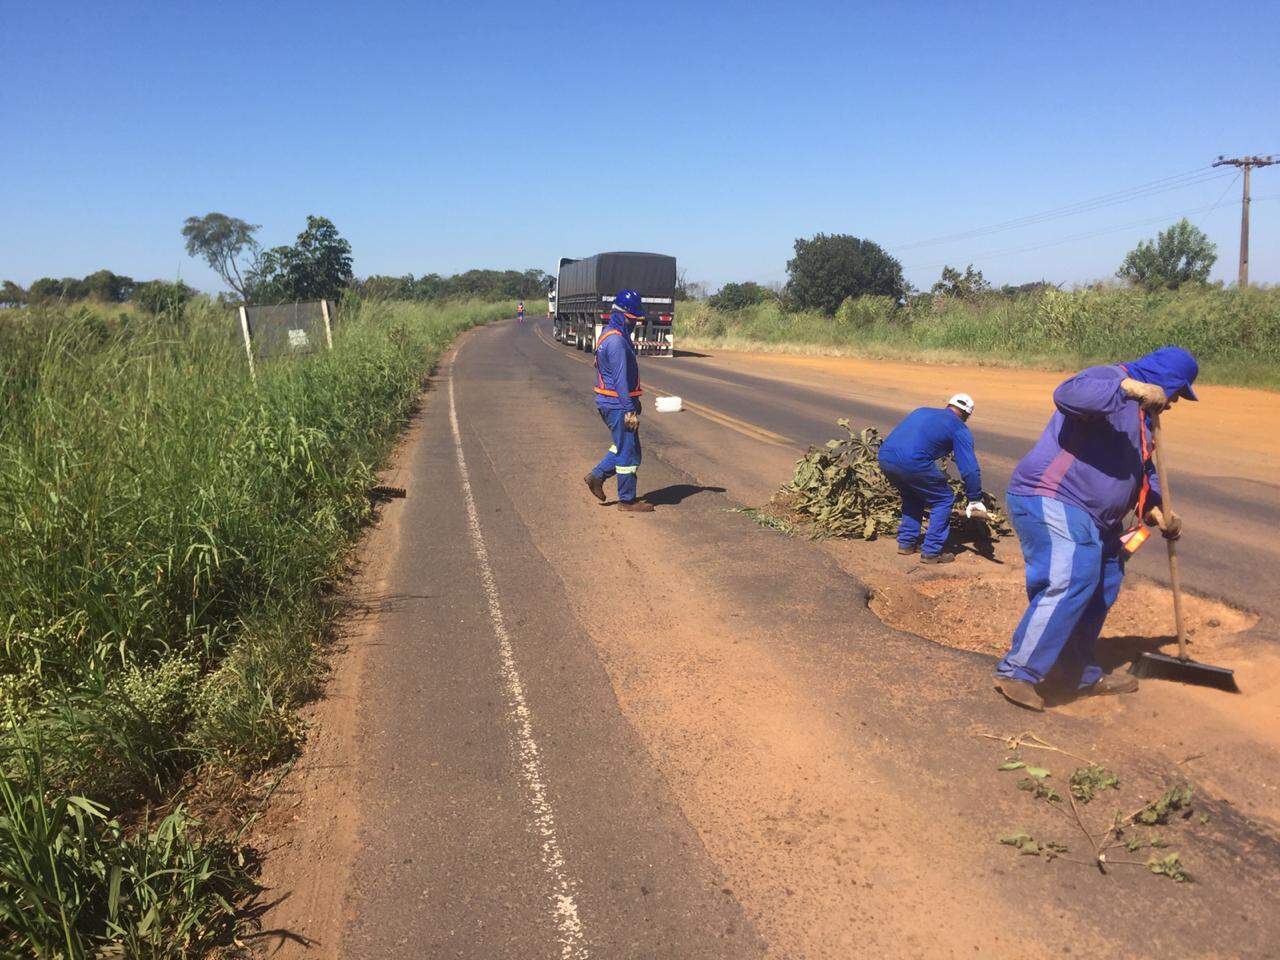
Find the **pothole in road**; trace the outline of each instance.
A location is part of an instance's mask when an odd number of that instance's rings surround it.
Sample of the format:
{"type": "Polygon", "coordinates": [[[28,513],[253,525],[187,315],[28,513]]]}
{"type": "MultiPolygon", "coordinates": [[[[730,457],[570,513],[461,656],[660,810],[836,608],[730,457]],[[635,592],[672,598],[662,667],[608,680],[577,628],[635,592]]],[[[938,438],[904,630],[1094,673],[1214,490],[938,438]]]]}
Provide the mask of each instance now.
{"type": "MultiPolygon", "coordinates": [[[[939,576],[919,579],[879,574],[866,578],[871,589],[870,608],[886,625],[951,647],[1002,656],[1028,601],[1020,570],[939,576]]],[[[1177,651],[1171,593],[1166,587],[1138,576],[1129,576],[1106,621],[1097,653],[1107,667],[1134,659],[1144,650],[1177,651]]],[[[1233,608],[1221,602],[1184,593],[1184,609],[1192,657],[1207,659],[1257,623],[1258,615],[1233,608]]]]}

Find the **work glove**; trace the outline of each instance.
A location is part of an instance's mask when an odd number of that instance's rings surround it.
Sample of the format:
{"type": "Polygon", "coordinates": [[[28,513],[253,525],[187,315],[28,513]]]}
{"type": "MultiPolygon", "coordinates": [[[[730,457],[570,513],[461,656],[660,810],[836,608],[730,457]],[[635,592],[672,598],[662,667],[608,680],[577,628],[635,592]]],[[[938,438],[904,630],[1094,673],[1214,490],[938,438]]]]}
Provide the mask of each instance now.
{"type": "Polygon", "coordinates": [[[638,430],[640,421],[638,412],[633,411],[627,411],[624,416],[624,429],[629,432],[637,432],[638,430]]]}
{"type": "Polygon", "coordinates": [[[988,518],[989,514],[985,504],[980,501],[971,501],[966,505],[965,512],[965,518],[971,518],[976,515],[984,519],[988,518]]]}
{"type": "Polygon", "coordinates": [[[1159,506],[1153,506],[1147,511],[1146,522],[1150,525],[1159,527],[1164,538],[1170,540],[1176,540],[1180,538],[1182,527],[1182,518],[1173,511],[1166,515],[1159,506]]]}
{"type": "Polygon", "coordinates": [[[1121,382],[1121,388],[1125,395],[1138,401],[1144,410],[1155,412],[1160,412],[1167,408],[1169,404],[1167,396],[1163,388],[1155,384],[1150,384],[1130,378],[1124,378],[1121,382]]]}

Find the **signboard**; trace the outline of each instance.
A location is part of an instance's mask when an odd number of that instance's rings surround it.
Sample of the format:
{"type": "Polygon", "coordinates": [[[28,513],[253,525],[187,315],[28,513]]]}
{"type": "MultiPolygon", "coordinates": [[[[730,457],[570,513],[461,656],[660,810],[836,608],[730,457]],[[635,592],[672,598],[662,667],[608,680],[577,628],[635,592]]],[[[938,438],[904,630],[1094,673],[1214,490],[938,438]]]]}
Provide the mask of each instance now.
{"type": "Polygon", "coordinates": [[[255,365],[275,358],[307,355],[325,349],[332,349],[331,308],[328,301],[319,301],[263,306],[241,306],[239,312],[242,331],[251,374],[255,373],[255,365]]]}

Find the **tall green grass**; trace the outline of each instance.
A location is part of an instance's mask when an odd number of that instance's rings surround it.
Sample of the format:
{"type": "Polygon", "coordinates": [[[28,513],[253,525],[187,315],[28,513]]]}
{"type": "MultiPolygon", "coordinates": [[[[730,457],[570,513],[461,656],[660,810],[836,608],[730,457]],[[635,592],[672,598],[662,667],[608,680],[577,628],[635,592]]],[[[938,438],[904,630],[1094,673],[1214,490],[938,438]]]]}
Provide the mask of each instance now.
{"type": "Polygon", "coordinates": [[[682,303],[677,310],[677,336],[690,345],[831,351],[907,357],[920,354],[997,364],[1067,366],[1131,358],[1168,343],[1189,348],[1200,360],[1206,380],[1280,389],[1280,288],[1227,289],[1214,287],[1156,292],[1114,287],[1008,297],[992,296],[974,302],[946,299],[917,301],[904,307],[887,298],[848,299],[833,318],[813,312],[787,312],[775,301],[734,312],[716,311],[704,302],[682,303]]]}
{"type": "MultiPolygon", "coordinates": [[[[205,302],[156,319],[132,311],[29,310],[0,313],[0,589],[0,901],[5,916],[0,955],[82,956],[103,944],[147,937],[160,920],[134,901],[157,886],[125,884],[130,857],[173,864],[176,875],[137,867],[152,879],[186,877],[195,902],[221,896],[231,849],[210,847],[179,808],[153,829],[130,832],[114,817],[167,802],[178,779],[199,764],[215,763],[253,769],[292,752],[302,732],[294,711],[318,678],[317,644],[333,611],[331,589],[358,531],[371,515],[369,485],[419,395],[423,375],[459,330],[510,313],[510,304],[468,302],[426,306],[350,301],[338,313],[333,352],[265,365],[251,384],[235,317],[205,302]],[[68,881],[84,905],[67,915],[68,881]],[[52,837],[58,838],[44,859],[31,855],[52,837]]],[[[174,949],[128,954],[177,956],[199,937],[173,932],[174,949]]]]}

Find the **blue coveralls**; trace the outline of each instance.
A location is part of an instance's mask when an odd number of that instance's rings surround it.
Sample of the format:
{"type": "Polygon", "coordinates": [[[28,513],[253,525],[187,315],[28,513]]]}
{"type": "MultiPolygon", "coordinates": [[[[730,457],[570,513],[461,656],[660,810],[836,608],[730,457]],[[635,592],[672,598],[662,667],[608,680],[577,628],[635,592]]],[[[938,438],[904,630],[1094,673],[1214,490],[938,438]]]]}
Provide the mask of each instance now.
{"type": "Polygon", "coordinates": [[[1126,515],[1136,508],[1139,513],[1161,503],[1159,480],[1150,455],[1150,420],[1137,401],[1125,395],[1121,383],[1126,376],[1162,387],[1168,395],[1197,399],[1191,387],[1199,368],[1192,356],[1182,348],[1164,347],[1128,364],[1092,367],[1061,383],[1054,393],[1055,412],[1037,444],[1014,469],[1007,495],[1010,517],[1019,538],[1026,566],[1028,607],[1013,634],[1010,650],[997,666],[996,675],[1038,684],[1054,671],[1065,682],[1084,690],[1101,680],[1104,671],[1095,661],[1095,643],[1122,584],[1126,556],[1120,542],[1126,515]]]}
{"type": "Polygon", "coordinates": [[[596,348],[596,402],[600,415],[610,431],[612,443],[604,457],[591,472],[604,480],[616,474],[619,502],[634,502],[637,492],[637,471],[642,459],[639,431],[626,431],[624,424],[625,413],[633,411],[639,413],[641,392],[638,364],[626,317],[620,311],[612,311],[608,326],[602,334],[596,348]]]}
{"type": "Polygon", "coordinates": [[[955,499],[944,473],[937,465],[937,460],[953,453],[970,501],[980,500],[982,495],[980,471],[975,455],[972,435],[966,424],[948,408],[920,408],[908,415],[886,438],[879,451],[879,461],[882,471],[901,495],[903,510],[897,541],[902,548],[913,548],[919,540],[924,510],[929,508],[930,520],[921,553],[930,556],[941,553],[947,539],[951,510],[955,499]]]}
{"type": "Polygon", "coordinates": [[[1010,651],[997,665],[996,674],[1038,684],[1055,668],[1066,682],[1083,690],[1098,682],[1105,673],[1095,660],[1095,644],[1108,613],[1117,598],[1124,576],[1124,557],[1117,530],[1103,532],[1091,516],[1078,506],[1048,497],[1007,494],[1007,505],[1024,556],[1028,607],[1014,631],[1010,651]]]}

